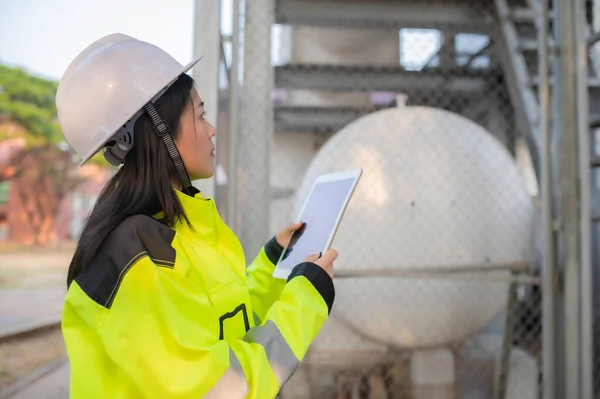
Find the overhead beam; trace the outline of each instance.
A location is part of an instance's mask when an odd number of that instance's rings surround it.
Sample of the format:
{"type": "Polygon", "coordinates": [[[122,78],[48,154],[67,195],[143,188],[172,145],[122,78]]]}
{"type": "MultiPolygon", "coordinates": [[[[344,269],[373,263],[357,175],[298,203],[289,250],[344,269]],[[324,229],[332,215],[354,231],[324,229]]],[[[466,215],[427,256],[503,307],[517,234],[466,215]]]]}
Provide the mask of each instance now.
{"type": "Polygon", "coordinates": [[[426,92],[439,93],[443,92],[449,95],[472,94],[480,92],[488,87],[489,82],[499,77],[499,71],[462,68],[434,68],[418,71],[407,71],[401,67],[372,67],[329,65],[303,65],[288,65],[275,68],[275,86],[281,88],[344,91],[389,91],[405,93],[421,93],[426,92]]]}
{"type": "Polygon", "coordinates": [[[460,27],[464,32],[481,33],[489,33],[492,21],[491,15],[487,13],[482,15],[481,9],[477,10],[466,2],[427,3],[426,11],[423,5],[378,0],[366,1],[346,1],[342,2],[320,1],[276,0],[276,23],[282,24],[333,27],[358,27],[381,28],[425,28],[434,29],[460,27]]]}
{"type": "MultiPolygon", "coordinates": [[[[274,108],[274,133],[309,133],[328,134],[337,132],[345,126],[363,116],[393,106],[392,103],[384,105],[353,106],[286,105],[282,106],[277,104],[274,108]]],[[[418,96],[409,97],[410,104],[417,105],[422,105],[445,109],[449,111],[461,114],[485,126],[505,144],[507,139],[499,134],[498,129],[477,118],[475,113],[466,114],[478,106],[480,110],[491,109],[496,109],[490,99],[481,101],[481,97],[466,96],[462,97],[454,97],[450,100],[438,91],[436,95],[425,98],[418,96]]],[[[501,129],[503,134],[505,129],[501,129]]]]}
{"type": "Polygon", "coordinates": [[[354,107],[304,107],[284,106],[274,108],[274,129],[276,133],[289,132],[302,132],[325,133],[331,133],[336,132],[348,124],[375,109],[358,108],[354,107]]]}

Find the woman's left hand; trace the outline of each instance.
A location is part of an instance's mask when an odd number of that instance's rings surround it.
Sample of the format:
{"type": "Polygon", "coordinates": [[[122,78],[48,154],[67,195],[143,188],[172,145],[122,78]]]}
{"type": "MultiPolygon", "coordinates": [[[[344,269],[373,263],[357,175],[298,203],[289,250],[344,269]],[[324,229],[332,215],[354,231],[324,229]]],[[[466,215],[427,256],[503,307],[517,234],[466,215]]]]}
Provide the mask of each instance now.
{"type": "Polygon", "coordinates": [[[286,228],[282,231],[276,235],[276,239],[278,243],[278,244],[285,248],[289,245],[291,238],[292,233],[298,230],[303,226],[303,222],[299,222],[299,223],[291,225],[286,228]]]}

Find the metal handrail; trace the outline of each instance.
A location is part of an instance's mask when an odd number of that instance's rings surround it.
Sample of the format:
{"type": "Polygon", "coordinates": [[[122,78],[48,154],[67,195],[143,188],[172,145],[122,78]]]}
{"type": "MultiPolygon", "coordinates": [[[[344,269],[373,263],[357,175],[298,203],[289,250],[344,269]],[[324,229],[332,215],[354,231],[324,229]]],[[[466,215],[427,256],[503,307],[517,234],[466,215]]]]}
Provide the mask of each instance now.
{"type": "Polygon", "coordinates": [[[392,268],[354,269],[336,269],[333,277],[337,279],[375,277],[389,277],[455,279],[476,279],[486,281],[507,281],[528,284],[539,284],[541,279],[533,274],[533,269],[530,263],[524,262],[511,262],[513,263],[498,264],[457,265],[444,267],[434,266],[407,267],[392,268]],[[501,272],[508,272],[508,275],[502,275],[501,272]],[[469,273],[471,276],[464,276],[469,273]]]}

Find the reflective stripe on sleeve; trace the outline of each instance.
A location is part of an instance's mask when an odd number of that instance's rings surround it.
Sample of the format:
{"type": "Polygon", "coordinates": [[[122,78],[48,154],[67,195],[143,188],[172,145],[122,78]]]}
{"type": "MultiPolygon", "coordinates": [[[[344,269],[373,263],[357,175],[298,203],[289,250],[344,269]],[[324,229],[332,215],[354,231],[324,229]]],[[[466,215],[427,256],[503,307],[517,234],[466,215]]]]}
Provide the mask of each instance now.
{"type": "Polygon", "coordinates": [[[254,322],[255,326],[260,326],[261,322],[261,320],[259,316],[258,316],[256,312],[253,312],[253,314],[254,322]]]}
{"type": "Polygon", "coordinates": [[[275,375],[280,387],[289,379],[299,365],[299,361],[294,354],[278,328],[270,319],[263,326],[255,327],[249,330],[244,339],[246,342],[259,344],[264,347],[269,363],[275,375]]]}
{"type": "Polygon", "coordinates": [[[218,381],[207,394],[204,398],[207,399],[244,399],[249,392],[249,388],[242,367],[234,353],[230,350],[230,366],[218,381]]]}

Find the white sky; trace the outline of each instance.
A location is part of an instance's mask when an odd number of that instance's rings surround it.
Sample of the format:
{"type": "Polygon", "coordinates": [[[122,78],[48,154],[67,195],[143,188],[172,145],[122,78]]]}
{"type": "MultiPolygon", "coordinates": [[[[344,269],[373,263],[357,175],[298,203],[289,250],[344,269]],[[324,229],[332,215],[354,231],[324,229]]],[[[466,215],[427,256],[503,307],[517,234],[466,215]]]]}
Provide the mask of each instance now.
{"type": "Polygon", "coordinates": [[[58,80],[70,62],[78,53],[95,40],[107,34],[119,32],[150,42],[162,48],[184,65],[192,58],[194,4],[193,0],[63,0],[0,0],[0,63],[9,65],[22,67],[33,74],[58,80]]]}

